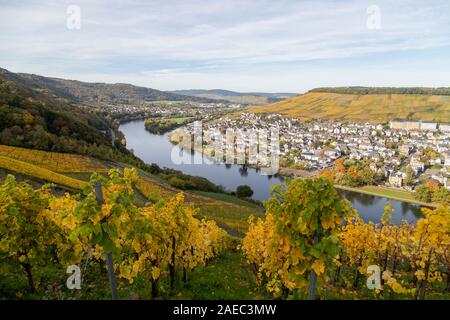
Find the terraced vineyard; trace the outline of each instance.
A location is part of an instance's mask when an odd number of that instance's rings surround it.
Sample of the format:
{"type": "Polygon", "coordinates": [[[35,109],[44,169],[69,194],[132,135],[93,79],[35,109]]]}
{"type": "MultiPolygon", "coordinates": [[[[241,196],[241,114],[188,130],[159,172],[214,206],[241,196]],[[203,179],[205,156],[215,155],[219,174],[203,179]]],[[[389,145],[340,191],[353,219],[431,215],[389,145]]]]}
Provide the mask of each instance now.
{"type": "Polygon", "coordinates": [[[450,96],[403,94],[369,94],[365,95],[347,94],[341,94],[326,92],[311,92],[298,96],[265,106],[250,108],[250,112],[260,113],[267,112],[278,113],[303,120],[323,119],[336,120],[347,120],[364,122],[379,123],[386,122],[393,119],[421,120],[425,121],[450,122],[450,96]]]}
{"type": "Polygon", "coordinates": [[[81,155],[50,152],[3,145],[0,145],[0,156],[3,156],[37,165],[53,171],[62,173],[79,172],[107,172],[110,168],[101,161],[81,155]]]}
{"type": "Polygon", "coordinates": [[[82,181],[63,175],[41,167],[25,162],[17,160],[4,156],[0,156],[0,168],[6,169],[10,171],[16,172],[28,176],[33,177],[47,181],[51,183],[62,185],[74,189],[82,189],[84,184],[82,181]]]}

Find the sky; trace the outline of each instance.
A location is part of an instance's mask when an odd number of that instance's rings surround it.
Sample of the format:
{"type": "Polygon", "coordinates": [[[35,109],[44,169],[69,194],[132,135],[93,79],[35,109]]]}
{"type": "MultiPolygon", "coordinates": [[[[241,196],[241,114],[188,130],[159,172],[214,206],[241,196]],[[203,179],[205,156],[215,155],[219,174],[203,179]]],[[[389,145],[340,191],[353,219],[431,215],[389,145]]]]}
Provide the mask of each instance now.
{"type": "Polygon", "coordinates": [[[168,0],[90,1],[44,0],[0,1],[0,67],[12,71],[93,82],[128,83],[163,90],[219,88],[244,92],[304,92],[315,87],[332,86],[450,86],[450,0],[389,0],[317,0],[313,1],[291,0],[168,0]]]}

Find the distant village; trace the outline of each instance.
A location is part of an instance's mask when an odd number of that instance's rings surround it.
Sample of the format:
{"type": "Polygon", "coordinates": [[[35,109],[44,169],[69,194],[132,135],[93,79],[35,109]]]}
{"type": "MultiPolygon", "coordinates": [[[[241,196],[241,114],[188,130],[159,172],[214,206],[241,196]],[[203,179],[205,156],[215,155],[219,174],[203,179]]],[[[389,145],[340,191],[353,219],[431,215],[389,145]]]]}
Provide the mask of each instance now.
{"type": "MultiPolygon", "coordinates": [[[[152,118],[188,117],[200,117],[208,120],[214,116],[221,115],[243,107],[244,106],[240,104],[216,102],[218,103],[202,103],[190,101],[145,101],[140,104],[103,104],[96,107],[101,114],[108,118],[122,122],[133,120],[152,118]]],[[[92,109],[92,106],[84,106],[88,109],[92,109]]]]}
{"type": "MultiPolygon", "coordinates": [[[[203,131],[203,143],[205,147],[214,143],[215,135],[219,131],[224,132],[229,128],[234,128],[243,133],[250,130],[275,129],[279,130],[279,139],[280,143],[279,154],[282,166],[314,171],[319,171],[332,167],[337,159],[364,161],[384,181],[385,185],[399,188],[412,189],[413,185],[431,181],[450,190],[450,125],[432,122],[410,121],[392,121],[386,124],[379,124],[323,121],[314,121],[302,122],[276,114],[261,114],[244,113],[236,118],[223,117],[217,121],[204,124],[203,131]],[[414,183],[404,183],[407,178],[414,183]]],[[[251,137],[246,136],[240,143],[244,143],[247,148],[256,143],[251,137]]],[[[237,148],[236,141],[230,141],[224,140],[224,149],[227,144],[233,144],[237,148]]]]}

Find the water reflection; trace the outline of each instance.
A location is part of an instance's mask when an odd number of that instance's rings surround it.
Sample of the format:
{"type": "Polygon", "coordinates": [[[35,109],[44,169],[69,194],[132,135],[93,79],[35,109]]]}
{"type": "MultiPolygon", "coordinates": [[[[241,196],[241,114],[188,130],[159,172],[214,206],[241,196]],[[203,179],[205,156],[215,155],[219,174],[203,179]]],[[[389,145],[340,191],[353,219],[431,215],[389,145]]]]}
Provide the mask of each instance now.
{"type": "Polygon", "coordinates": [[[389,204],[393,207],[392,221],[396,224],[400,224],[404,220],[414,223],[420,218],[422,218],[421,207],[417,205],[399,201],[370,195],[343,190],[338,190],[339,194],[350,201],[361,217],[366,221],[370,221],[379,222],[384,212],[384,207],[389,204]]]}
{"type": "Polygon", "coordinates": [[[241,176],[246,177],[244,176],[248,176],[248,168],[245,166],[243,166],[239,168],[239,172],[241,176]]]}

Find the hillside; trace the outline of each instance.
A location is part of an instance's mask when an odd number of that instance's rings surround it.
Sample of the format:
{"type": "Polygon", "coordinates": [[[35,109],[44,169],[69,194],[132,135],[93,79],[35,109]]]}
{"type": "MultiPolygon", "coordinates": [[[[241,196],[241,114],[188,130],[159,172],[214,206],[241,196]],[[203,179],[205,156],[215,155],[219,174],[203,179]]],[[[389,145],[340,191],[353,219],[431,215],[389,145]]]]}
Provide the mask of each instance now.
{"type": "Polygon", "coordinates": [[[340,120],[348,120],[362,122],[382,123],[394,119],[434,121],[445,123],[450,122],[450,96],[444,95],[416,94],[346,94],[327,92],[315,92],[311,91],[303,95],[284,100],[276,103],[260,107],[254,107],[249,109],[250,112],[261,113],[265,112],[278,113],[303,120],[321,119],[340,120]]]}
{"type": "Polygon", "coordinates": [[[54,98],[63,98],[68,100],[73,103],[100,104],[130,103],[139,103],[143,101],[152,101],[163,100],[180,101],[184,100],[202,102],[214,102],[214,100],[195,97],[188,97],[168,92],[160,91],[155,89],[120,83],[113,84],[103,83],[93,83],[40,76],[40,75],[21,73],[12,73],[4,69],[0,69],[0,75],[21,85],[34,88],[34,90],[45,93],[54,98]]]}
{"type": "Polygon", "coordinates": [[[111,124],[97,113],[81,107],[62,98],[55,98],[31,85],[25,85],[18,75],[0,68],[0,144],[50,151],[78,154],[92,156],[105,160],[111,160],[131,163],[135,165],[143,163],[135,157],[118,142],[119,134],[115,132],[116,140],[112,141],[113,134],[111,124]]]}
{"type": "Polygon", "coordinates": [[[83,110],[74,105],[59,99],[54,99],[41,92],[37,92],[33,87],[25,86],[17,79],[16,75],[3,70],[0,74],[0,141],[5,144],[9,144],[48,150],[56,149],[61,151],[75,143],[106,145],[111,143],[101,131],[108,129],[108,123],[97,115],[83,110]]]}
{"type": "MultiPolygon", "coordinates": [[[[97,172],[105,175],[110,169],[128,167],[132,167],[118,163],[106,162],[90,157],[73,154],[67,154],[29,149],[0,145],[0,182],[6,174],[12,174],[33,183],[33,185],[38,186],[44,183],[52,183],[61,189],[75,192],[81,189],[92,173],[97,172]]],[[[223,228],[231,234],[239,236],[243,235],[247,229],[247,220],[251,214],[257,217],[263,216],[260,208],[249,202],[227,195],[208,192],[186,192],[186,201],[200,209],[200,216],[214,220],[223,228]]],[[[139,179],[135,187],[136,201],[142,205],[148,202],[156,202],[160,199],[168,199],[183,191],[169,185],[158,177],[142,170],[138,169],[139,179]]]]}
{"type": "Polygon", "coordinates": [[[224,100],[235,103],[254,105],[262,105],[277,102],[282,100],[288,98],[292,97],[296,95],[295,93],[274,93],[252,92],[248,92],[244,93],[226,90],[218,89],[206,90],[198,89],[194,89],[190,90],[181,90],[171,91],[174,93],[189,96],[205,98],[214,99],[224,100]]]}
{"type": "Polygon", "coordinates": [[[349,87],[322,87],[313,89],[308,92],[319,92],[330,93],[349,94],[366,95],[369,94],[414,94],[437,95],[450,95],[450,87],[440,87],[436,88],[426,87],[372,87],[353,86],[349,87]]]}

